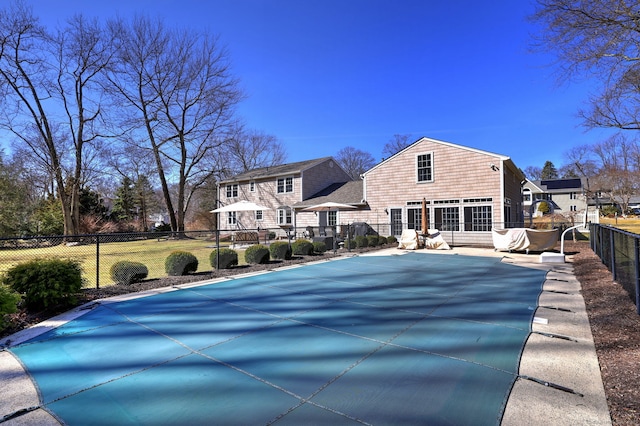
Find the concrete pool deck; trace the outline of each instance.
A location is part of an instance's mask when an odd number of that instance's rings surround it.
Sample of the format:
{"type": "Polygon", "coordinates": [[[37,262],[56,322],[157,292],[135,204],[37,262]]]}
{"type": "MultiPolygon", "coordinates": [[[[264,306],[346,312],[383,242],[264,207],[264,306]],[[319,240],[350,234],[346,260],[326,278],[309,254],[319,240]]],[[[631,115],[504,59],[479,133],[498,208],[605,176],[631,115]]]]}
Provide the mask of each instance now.
{"type": "MultiPolygon", "coordinates": [[[[446,251],[418,250],[414,252],[444,255],[463,255],[501,257],[503,262],[524,267],[548,271],[540,298],[532,333],[527,341],[520,365],[520,375],[538,380],[518,379],[513,387],[502,420],[502,425],[571,425],[578,424],[607,425],[611,423],[593,340],[579,283],[573,274],[570,254],[566,257],[568,263],[539,263],[539,254],[530,254],[497,252],[493,250],[461,247],[446,251]]],[[[40,408],[37,390],[20,363],[11,353],[3,350],[0,354],[0,381],[3,385],[3,396],[0,402],[0,421],[7,425],[56,425],[61,424],[44,409],[40,408]],[[10,419],[4,417],[25,412],[10,419]]],[[[12,346],[52,327],[58,325],[82,314],[80,308],[7,338],[12,346]]],[[[399,255],[408,251],[391,248],[363,254],[361,256],[399,255]]],[[[160,289],[152,292],[169,291],[160,289]]]]}

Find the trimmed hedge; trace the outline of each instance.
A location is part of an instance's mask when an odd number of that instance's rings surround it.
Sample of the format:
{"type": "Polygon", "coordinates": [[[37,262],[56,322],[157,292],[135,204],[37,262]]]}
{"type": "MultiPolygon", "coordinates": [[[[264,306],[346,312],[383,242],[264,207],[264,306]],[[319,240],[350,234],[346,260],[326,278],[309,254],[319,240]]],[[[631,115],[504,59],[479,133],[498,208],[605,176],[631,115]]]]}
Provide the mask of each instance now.
{"type": "Polygon", "coordinates": [[[292,251],[294,255],[312,255],[314,249],[313,245],[310,241],[303,239],[298,239],[292,243],[292,251]]]}
{"type": "Polygon", "coordinates": [[[378,236],[376,235],[368,235],[367,238],[367,245],[370,247],[374,247],[378,245],[379,243],[378,236]]]}
{"type": "Polygon", "coordinates": [[[313,248],[314,252],[319,253],[321,254],[326,252],[327,251],[327,247],[325,243],[326,242],[320,241],[315,241],[317,242],[313,242],[313,248]]]}
{"type": "Polygon", "coordinates": [[[83,286],[82,269],[79,261],[71,259],[36,259],[16,265],[6,271],[0,283],[7,286],[24,297],[24,304],[27,309],[38,311],[51,307],[71,305],[77,303],[77,296],[83,286]]]}
{"type": "Polygon", "coordinates": [[[269,249],[265,246],[260,244],[256,244],[249,247],[245,250],[245,259],[246,263],[251,264],[264,264],[268,263],[270,258],[270,254],[269,249]]]}
{"type": "Polygon", "coordinates": [[[358,248],[361,248],[368,247],[368,240],[366,236],[356,236],[355,240],[357,249],[358,248]]]}
{"type": "Polygon", "coordinates": [[[345,240],[344,243],[344,248],[349,249],[353,249],[357,248],[357,246],[355,240],[351,239],[352,240],[345,240]]]}
{"type": "Polygon", "coordinates": [[[386,245],[387,243],[388,242],[386,237],[382,236],[378,236],[378,245],[386,245]]]}
{"type": "Polygon", "coordinates": [[[270,244],[269,248],[270,254],[272,259],[283,260],[287,260],[292,258],[292,251],[290,246],[288,242],[282,241],[277,241],[270,244]]]}
{"type": "Polygon", "coordinates": [[[148,275],[148,268],[143,264],[139,262],[127,261],[118,261],[111,266],[110,271],[111,279],[117,284],[130,285],[130,284],[144,280],[148,275]]]}
{"type": "Polygon", "coordinates": [[[7,328],[11,323],[5,320],[5,315],[15,313],[17,310],[17,305],[20,300],[20,295],[14,292],[9,288],[5,285],[0,285],[0,332],[7,328]]]}
{"type": "Polygon", "coordinates": [[[165,260],[165,272],[170,276],[181,276],[196,272],[198,267],[198,260],[192,253],[184,251],[173,251],[165,260]]]}
{"type": "Polygon", "coordinates": [[[392,244],[396,244],[398,241],[396,237],[392,235],[387,237],[387,243],[392,244]]]}
{"type": "Polygon", "coordinates": [[[238,254],[235,250],[227,248],[221,248],[219,251],[219,265],[217,264],[218,260],[218,250],[213,250],[209,257],[211,266],[215,269],[229,269],[233,267],[238,265],[238,254]]]}

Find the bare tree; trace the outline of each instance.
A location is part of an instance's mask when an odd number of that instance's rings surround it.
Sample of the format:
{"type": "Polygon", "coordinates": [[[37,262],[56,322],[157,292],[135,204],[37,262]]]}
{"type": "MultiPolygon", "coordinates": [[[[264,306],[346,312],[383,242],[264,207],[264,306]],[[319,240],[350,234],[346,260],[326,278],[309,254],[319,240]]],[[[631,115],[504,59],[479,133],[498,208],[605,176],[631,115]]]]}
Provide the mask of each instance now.
{"type": "Polygon", "coordinates": [[[284,146],[278,141],[276,137],[256,130],[248,130],[240,129],[225,143],[225,151],[228,168],[232,175],[248,171],[253,169],[281,164],[286,161],[286,151],[284,146]]]}
{"type": "Polygon", "coordinates": [[[408,134],[394,134],[392,139],[385,144],[382,151],[382,157],[385,158],[391,157],[411,144],[412,135],[408,134]]]}
{"type": "Polygon", "coordinates": [[[335,158],[342,168],[351,176],[352,180],[360,180],[360,175],[375,165],[376,163],[373,157],[370,153],[360,150],[350,146],[347,146],[338,152],[335,158]]]}
{"type": "Polygon", "coordinates": [[[130,23],[119,20],[110,22],[111,32],[118,37],[118,55],[109,75],[116,97],[123,109],[122,125],[130,126],[133,140],[147,140],[145,147],[154,159],[172,229],[176,231],[184,230],[184,219],[193,193],[215,173],[216,152],[228,138],[233,126],[234,107],[242,97],[236,80],[232,78],[226,50],[220,46],[216,37],[185,30],[175,31],[167,29],[162,22],[143,17],[137,17],[130,23]],[[172,197],[171,185],[176,186],[176,196],[172,197]]]}
{"type": "Polygon", "coordinates": [[[541,167],[533,166],[529,166],[525,168],[524,172],[528,180],[533,181],[542,179],[541,178],[542,173],[542,169],[541,167]]]}
{"type": "Polygon", "coordinates": [[[554,52],[557,56],[562,78],[567,79],[584,76],[598,79],[602,85],[600,93],[593,95],[589,103],[590,107],[580,112],[587,127],[606,127],[640,130],[640,72],[638,65],[640,58],[640,4],[634,0],[538,0],[538,10],[532,18],[543,25],[543,31],[539,38],[541,48],[554,52]]]}
{"type": "Polygon", "coordinates": [[[0,123],[30,150],[50,172],[55,182],[55,189],[62,205],[65,234],[73,235],[79,233],[79,197],[87,164],[85,156],[99,140],[98,128],[101,115],[99,90],[96,90],[99,75],[109,60],[109,41],[104,38],[97,21],[89,21],[80,16],[70,19],[64,28],[53,33],[47,31],[24,3],[17,2],[0,12],[0,82],[4,116],[0,123]]]}
{"type": "Polygon", "coordinates": [[[638,192],[639,188],[637,182],[639,181],[640,173],[637,162],[639,149],[637,143],[628,141],[623,135],[617,134],[602,142],[598,143],[593,146],[593,151],[601,164],[598,175],[594,179],[599,190],[607,195],[613,200],[619,204],[623,212],[627,210],[631,196],[638,192]]]}

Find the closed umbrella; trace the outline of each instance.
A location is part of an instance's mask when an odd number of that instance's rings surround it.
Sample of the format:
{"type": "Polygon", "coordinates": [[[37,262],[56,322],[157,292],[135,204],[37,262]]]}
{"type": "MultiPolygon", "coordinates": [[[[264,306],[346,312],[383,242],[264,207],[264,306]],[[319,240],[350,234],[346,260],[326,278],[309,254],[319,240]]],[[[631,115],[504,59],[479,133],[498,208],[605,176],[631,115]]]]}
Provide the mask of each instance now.
{"type": "Polygon", "coordinates": [[[422,234],[427,236],[428,232],[427,213],[427,209],[426,198],[423,198],[422,203],[422,218],[421,216],[422,222],[422,234]]]}

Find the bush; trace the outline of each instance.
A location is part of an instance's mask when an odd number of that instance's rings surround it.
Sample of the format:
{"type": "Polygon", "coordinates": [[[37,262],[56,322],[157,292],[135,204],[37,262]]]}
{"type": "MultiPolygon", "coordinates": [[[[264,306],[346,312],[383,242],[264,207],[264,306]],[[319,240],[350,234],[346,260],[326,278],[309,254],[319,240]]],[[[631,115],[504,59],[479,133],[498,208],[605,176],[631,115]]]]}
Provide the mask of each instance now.
{"type": "Polygon", "coordinates": [[[368,247],[368,240],[366,236],[356,236],[355,240],[357,249],[358,248],[363,248],[368,247]]]}
{"type": "Polygon", "coordinates": [[[271,244],[269,248],[271,257],[272,259],[285,260],[292,258],[292,251],[290,246],[288,242],[282,241],[276,241],[271,244]]]}
{"type": "Polygon", "coordinates": [[[227,248],[221,248],[219,251],[219,265],[217,264],[218,260],[218,250],[213,250],[210,256],[210,262],[211,266],[215,269],[229,269],[234,266],[238,266],[238,254],[235,250],[227,248]]]}
{"type": "Polygon", "coordinates": [[[374,247],[378,245],[379,240],[377,235],[371,235],[367,236],[367,245],[370,247],[374,247]]]}
{"type": "Polygon", "coordinates": [[[82,271],[79,261],[68,259],[36,259],[17,265],[7,270],[0,283],[23,295],[25,307],[30,310],[41,310],[51,307],[71,305],[77,303],[77,296],[83,285],[82,271]]]}
{"type": "Polygon", "coordinates": [[[292,251],[294,255],[312,255],[314,249],[313,245],[310,241],[303,239],[298,239],[292,243],[292,251]]]}
{"type": "Polygon", "coordinates": [[[325,242],[321,241],[316,241],[318,242],[313,242],[313,248],[314,252],[319,253],[321,254],[326,252],[327,250],[327,248],[325,242]]]}
{"type": "Polygon", "coordinates": [[[269,262],[270,254],[269,249],[265,246],[260,244],[256,244],[251,246],[246,249],[245,254],[245,259],[246,263],[251,264],[264,264],[269,262]]]}
{"type": "Polygon", "coordinates": [[[378,236],[378,245],[386,245],[388,241],[387,242],[387,237],[382,236],[378,236]]]}
{"type": "Polygon", "coordinates": [[[115,283],[120,284],[129,285],[133,283],[141,281],[148,277],[148,268],[143,264],[139,262],[125,261],[118,261],[111,266],[110,273],[111,278],[115,283]]]}
{"type": "Polygon", "coordinates": [[[196,272],[198,267],[198,260],[193,254],[185,251],[174,251],[165,259],[165,272],[170,276],[181,276],[196,272]]]}
{"type": "Polygon", "coordinates": [[[396,237],[392,235],[392,236],[387,237],[387,243],[392,244],[396,244],[398,242],[396,237]]]}
{"type": "Polygon", "coordinates": [[[6,328],[10,325],[8,321],[4,318],[9,314],[15,313],[17,310],[17,305],[20,300],[20,295],[12,291],[5,285],[0,285],[0,332],[6,328]]]}
{"type": "Polygon", "coordinates": [[[353,249],[357,247],[356,244],[355,240],[351,239],[352,240],[345,240],[344,243],[344,248],[349,249],[353,249]]]}

